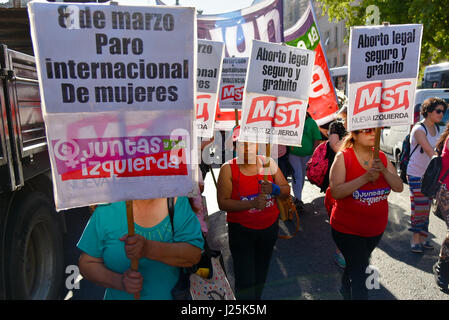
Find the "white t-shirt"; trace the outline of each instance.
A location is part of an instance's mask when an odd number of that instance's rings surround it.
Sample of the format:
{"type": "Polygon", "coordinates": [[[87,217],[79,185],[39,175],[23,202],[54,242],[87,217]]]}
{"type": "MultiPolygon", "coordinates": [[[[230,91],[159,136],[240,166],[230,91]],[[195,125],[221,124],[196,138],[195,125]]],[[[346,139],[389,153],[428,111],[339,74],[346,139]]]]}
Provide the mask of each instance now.
{"type": "MultiPolygon", "coordinates": [[[[414,125],[410,134],[410,153],[412,153],[408,164],[407,171],[407,175],[418,177],[422,177],[424,174],[431,159],[424,150],[421,153],[421,146],[418,146],[414,152],[413,151],[417,145],[417,141],[415,135],[418,130],[423,131],[426,135],[426,130],[418,123],[414,125]]],[[[434,149],[439,138],[440,134],[436,128],[436,135],[432,136],[428,130],[426,137],[430,145],[434,149]]]]}

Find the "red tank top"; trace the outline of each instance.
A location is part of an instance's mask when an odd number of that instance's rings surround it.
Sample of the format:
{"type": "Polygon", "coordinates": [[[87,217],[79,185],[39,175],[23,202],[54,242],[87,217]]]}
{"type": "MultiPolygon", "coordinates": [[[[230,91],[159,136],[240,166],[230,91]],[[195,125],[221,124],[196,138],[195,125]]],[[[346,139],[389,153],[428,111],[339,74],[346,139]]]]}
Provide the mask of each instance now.
{"type": "MultiPolygon", "coordinates": [[[[352,193],[353,194],[342,199],[338,199],[332,210],[330,222],[331,226],[336,230],[343,233],[356,235],[364,237],[372,237],[377,236],[384,232],[388,222],[388,196],[391,190],[389,185],[381,173],[379,177],[374,183],[367,183],[352,193]]],[[[345,181],[351,181],[363,175],[366,171],[360,164],[352,148],[343,151],[346,171],[346,177],[345,181]]],[[[387,160],[384,153],[381,151],[379,156],[385,166],[387,166],[387,160]]]]}
{"type": "MultiPolygon", "coordinates": [[[[238,223],[247,228],[260,230],[261,229],[266,229],[276,222],[279,215],[279,211],[275,197],[271,195],[267,195],[268,198],[267,207],[262,210],[260,210],[253,208],[249,210],[227,212],[227,221],[233,223],[238,223]]],[[[257,175],[248,176],[241,173],[235,158],[229,161],[232,173],[232,190],[231,199],[238,200],[253,200],[260,193],[260,187],[259,180],[263,180],[263,166],[257,175]]],[[[271,175],[268,175],[268,180],[272,182],[273,180],[271,175]]],[[[260,157],[259,160],[263,160],[260,157]]]]}
{"type": "Polygon", "coordinates": [[[439,180],[443,183],[446,184],[447,188],[449,188],[449,175],[447,175],[444,181],[441,181],[441,180],[446,172],[449,168],[449,152],[447,148],[448,148],[448,141],[449,139],[447,138],[444,144],[443,150],[441,155],[442,159],[442,168],[441,168],[439,180]]]}

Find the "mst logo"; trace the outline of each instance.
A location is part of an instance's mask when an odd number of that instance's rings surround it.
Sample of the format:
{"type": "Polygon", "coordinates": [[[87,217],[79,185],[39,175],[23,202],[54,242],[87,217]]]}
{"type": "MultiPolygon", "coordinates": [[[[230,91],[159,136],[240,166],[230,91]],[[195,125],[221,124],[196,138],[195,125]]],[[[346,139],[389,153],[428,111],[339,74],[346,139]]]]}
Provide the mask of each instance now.
{"type": "Polygon", "coordinates": [[[222,86],[221,99],[221,100],[232,99],[234,99],[236,101],[242,101],[243,97],[243,92],[244,86],[238,87],[236,87],[233,85],[222,86]]]}
{"type": "Polygon", "coordinates": [[[361,87],[357,89],[354,110],[354,115],[370,109],[377,108],[380,113],[392,111],[405,106],[406,111],[410,105],[408,97],[409,87],[412,83],[410,81],[406,81],[387,88],[382,88],[381,82],[369,84],[361,87]]]}
{"type": "Polygon", "coordinates": [[[300,109],[303,103],[302,101],[295,101],[283,104],[277,103],[276,101],[276,97],[268,96],[253,98],[250,108],[246,124],[263,121],[272,121],[272,127],[288,127],[294,125],[297,129],[299,126],[300,121],[299,119],[300,109]]]}
{"type": "Polygon", "coordinates": [[[208,94],[204,95],[198,95],[197,98],[197,112],[196,119],[203,119],[204,123],[205,122],[209,119],[208,105],[210,102],[211,95],[206,95],[208,94]]]}

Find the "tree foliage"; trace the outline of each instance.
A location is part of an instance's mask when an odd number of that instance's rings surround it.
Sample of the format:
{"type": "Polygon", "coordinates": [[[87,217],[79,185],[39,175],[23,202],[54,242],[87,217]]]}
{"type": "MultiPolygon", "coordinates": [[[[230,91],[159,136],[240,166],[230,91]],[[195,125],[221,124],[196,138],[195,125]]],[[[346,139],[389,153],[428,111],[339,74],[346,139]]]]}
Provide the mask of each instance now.
{"type": "Polygon", "coordinates": [[[414,23],[423,24],[423,31],[421,51],[421,66],[447,61],[449,61],[449,0],[360,0],[356,1],[338,0],[317,0],[324,13],[328,14],[330,20],[345,20],[348,31],[351,26],[366,25],[366,10],[368,6],[373,5],[379,7],[380,17],[380,24],[384,21],[394,24],[410,24],[414,23]]]}

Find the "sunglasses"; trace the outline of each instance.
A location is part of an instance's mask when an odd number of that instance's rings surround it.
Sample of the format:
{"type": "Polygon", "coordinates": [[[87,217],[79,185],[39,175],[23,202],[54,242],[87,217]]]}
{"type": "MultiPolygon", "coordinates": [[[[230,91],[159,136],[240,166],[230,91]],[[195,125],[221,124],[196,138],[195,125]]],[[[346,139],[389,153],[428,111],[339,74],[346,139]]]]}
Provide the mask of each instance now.
{"type": "Polygon", "coordinates": [[[375,132],[375,128],[370,128],[366,129],[356,130],[353,132],[357,134],[361,133],[368,134],[375,132]]]}
{"type": "Polygon", "coordinates": [[[435,109],[434,112],[438,113],[436,114],[440,114],[444,113],[444,110],[440,109],[435,109]]]}

